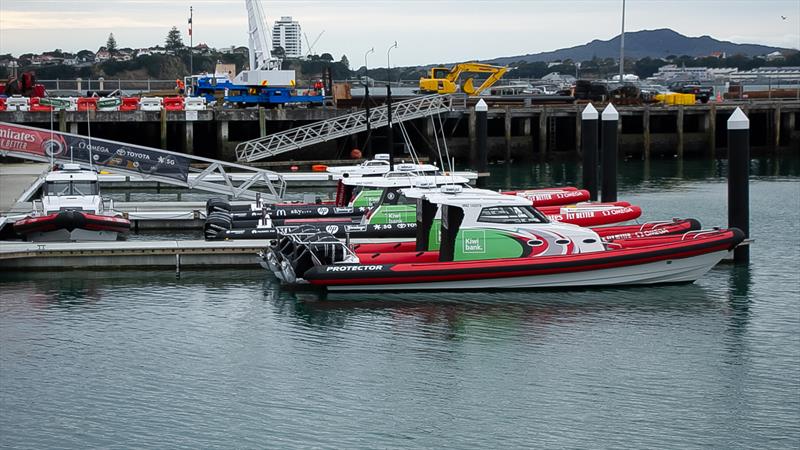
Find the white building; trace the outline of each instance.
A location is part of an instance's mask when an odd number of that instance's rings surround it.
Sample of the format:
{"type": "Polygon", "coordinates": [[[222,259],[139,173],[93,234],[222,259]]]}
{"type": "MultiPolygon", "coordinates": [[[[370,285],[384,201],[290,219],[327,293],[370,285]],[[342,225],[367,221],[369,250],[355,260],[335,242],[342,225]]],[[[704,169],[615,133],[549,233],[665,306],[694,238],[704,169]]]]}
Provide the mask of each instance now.
{"type": "Polygon", "coordinates": [[[280,46],[284,49],[286,57],[295,58],[302,56],[302,39],[301,28],[299,22],[293,21],[291,16],[282,16],[280,20],[276,21],[273,27],[272,34],[272,42],[273,48],[280,46]]]}
{"type": "Polygon", "coordinates": [[[651,78],[655,80],[668,81],[682,81],[686,80],[699,81],[708,81],[712,79],[707,67],[679,67],[673,64],[661,66],[658,72],[654,74],[651,78]]]}

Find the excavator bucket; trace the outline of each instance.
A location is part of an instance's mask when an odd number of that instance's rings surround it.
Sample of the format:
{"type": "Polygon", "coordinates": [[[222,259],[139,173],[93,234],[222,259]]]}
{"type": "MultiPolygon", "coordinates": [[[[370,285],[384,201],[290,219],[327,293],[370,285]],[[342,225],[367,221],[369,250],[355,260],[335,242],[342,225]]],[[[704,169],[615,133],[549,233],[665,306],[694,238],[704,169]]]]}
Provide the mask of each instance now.
{"type": "Polygon", "coordinates": [[[475,88],[473,84],[473,78],[467,78],[462,84],[461,88],[462,92],[463,92],[469,95],[473,95],[475,92],[475,88]]]}

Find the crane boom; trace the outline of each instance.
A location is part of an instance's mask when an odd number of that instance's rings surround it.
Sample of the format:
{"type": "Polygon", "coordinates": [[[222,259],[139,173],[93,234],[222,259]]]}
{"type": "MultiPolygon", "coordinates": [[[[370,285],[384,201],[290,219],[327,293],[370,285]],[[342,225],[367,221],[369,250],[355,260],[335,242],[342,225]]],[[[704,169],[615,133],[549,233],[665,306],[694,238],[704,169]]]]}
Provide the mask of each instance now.
{"type": "Polygon", "coordinates": [[[269,31],[265,21],[263,9],[260,0],[245,0],[248,16],[248,39],[250,51],[249,61],[251,70],[276,70],[280,69],[280,60],[273,58],[270,51],[271,47],[271,39],[269,31]]]}

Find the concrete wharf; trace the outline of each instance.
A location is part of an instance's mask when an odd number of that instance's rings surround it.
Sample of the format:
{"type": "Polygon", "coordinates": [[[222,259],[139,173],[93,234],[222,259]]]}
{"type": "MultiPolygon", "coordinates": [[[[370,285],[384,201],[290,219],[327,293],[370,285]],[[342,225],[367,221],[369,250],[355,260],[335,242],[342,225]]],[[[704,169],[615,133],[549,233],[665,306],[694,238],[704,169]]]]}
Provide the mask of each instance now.
{"type": "MultiPolygon", "coordinates": [[[[737,106],[741,107],[751,120],[751,145],[756,152],[800,148],[800,122],[796,119],[800,108],[800,100],[772,99],[686,105],[653,105],[619,106],[620,156],[647,159],[654,157],[714,156],[727,147],[724,123],[737,106]]],[[[172,150],[230,161],[235,159],[234,148],[238,143],[294,127],[351,113],[355,108],[235,109],[192,111],[88,111],[93,136],[172,150]]],[[[577,155],[580,139],[580,113],[585,104],[556,104],[534,105],[489,99],[488,145],[490,160],[546,160],[559,155],[577,155]]],[[[467,102],[456,103],[454,109],[442,116],[450,154],[461,160],[475,157],[475,113],[467,102]]],[[[87,112],[61,111],[54,113],[42,112],[1,111],[0,120],[49,129],[51,120],[59,130],[81,134],[87,133],[87,112]]],[[[366,138],[365,132],[280,155],[277,160],[316,160],[346,157],[351,148],[362,148],[366,138]]],[[[435,149],[434,130],[430,119],[409,120],[409,133],[416,149],[435,149]]],[[[384,144],[384,129],[373,130],[372,147],[378,149],[384,144]]]]}

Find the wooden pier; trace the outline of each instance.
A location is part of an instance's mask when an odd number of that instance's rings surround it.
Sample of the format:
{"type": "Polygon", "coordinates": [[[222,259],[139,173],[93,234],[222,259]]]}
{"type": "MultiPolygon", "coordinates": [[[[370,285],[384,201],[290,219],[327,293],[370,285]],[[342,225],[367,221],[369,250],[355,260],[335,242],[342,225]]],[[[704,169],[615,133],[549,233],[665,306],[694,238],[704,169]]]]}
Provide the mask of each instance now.
{"type": "MultiPolygon", "coordinates": [[[[737,105],[745,111],[752,123],[751,143],[754,151],[770,151],[800,148],[800,100],[756,100],[687,105],[672,105],[617,106],[620,116],[620,152],[623,156],[646,159],[653,157],[699,157],[715,155],[727,145],[724,123],[737,105]]],[[[234,149],[238,143],[294,127],[350,113],[355,109],[315,108],[299,109],[245,109],[190,111],[134,111],[130,112],[92,111],[88,113],[93,136],[231,161],[235,158],[234,149]]],[[[579,113],[585,104],[529,105],[489,101],[488,143],[490,160],[546,160],[563,155],[577,155],[581,134],[579,113]]],[[[442,117],[450,151],[457,159],[464,160],[475,156],[475,125],[473,108],[464,103],[442,117]]],[[[277,159],[294,161],[346,158],[352,148],[363,148],[367,135],[361,133],[284,154],[277,159]]],[[[430,119],[417,119],[409,122],[408,129],[415,148],[423,154],[435,149],[434,132],[430,119]]],[[[62,112],[52,113],[55,127],[66,132],[87,134],[87,112],[62,112]]],[[[0,121],[50,128],[51,112],[2,111],[0,121]]],[[[385,128],[373,130],[372,149],[385,147],[385,128]]],[[[605,106],[596,103],[598,111],[605,106]]]]}

